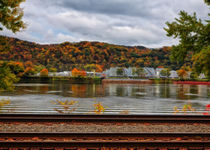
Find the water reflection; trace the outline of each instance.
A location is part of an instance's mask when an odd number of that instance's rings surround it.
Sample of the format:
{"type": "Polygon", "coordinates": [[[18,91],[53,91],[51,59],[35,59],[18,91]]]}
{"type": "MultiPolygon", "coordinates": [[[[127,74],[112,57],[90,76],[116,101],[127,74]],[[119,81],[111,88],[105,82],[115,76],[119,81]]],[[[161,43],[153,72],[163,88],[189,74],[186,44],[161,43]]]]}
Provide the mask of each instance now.
{"type": "Polygon", "coordinates": [[[176,107],[181,108],[186,104],[190,103],[197,111],[203,111],[206,105],[210,103],[210,86],[206,85],[163,84],[71,84],[66,82],[62,82],[46,83],[42,84],[38,83],[32,83],[34,84],[27,83],[17,84],[15,91],[11,92],[0,92],[0,99],[5,98],[11,98],[11,103],[10,108],[16,108],[14,112],[47,113],[55,113],[56,107],[49,102],[57,99],[63,100],[68,99],[77,101],[81,104],[76,112],[82,113],[86,113],[92,110],[92,107],[95,101],[103,102],[104,106],[108,106],[107,113],[117,113],[121,112],[138,113],[173,113],[173,109],[176,105],[176,107]]]}
{"type": "Polygon", "coordinates": [[[13,95],[36,94],[52,94],[64,96],[88,98],[95,97],[115,96],[120,97],[134,97],[138,98],[143,97],[149,97],[168,98],[172,98],[176,99],[185,100],[201,98],[210,98],[210,89],[208,85],[199,85],[177,84],[179,85],[173,84],[134,84],[79,84],[70,84],[62,82],[57,82],[59,83],[47,84],[17,84],[14,92],[1,92],[0,95],[13,95]]]}

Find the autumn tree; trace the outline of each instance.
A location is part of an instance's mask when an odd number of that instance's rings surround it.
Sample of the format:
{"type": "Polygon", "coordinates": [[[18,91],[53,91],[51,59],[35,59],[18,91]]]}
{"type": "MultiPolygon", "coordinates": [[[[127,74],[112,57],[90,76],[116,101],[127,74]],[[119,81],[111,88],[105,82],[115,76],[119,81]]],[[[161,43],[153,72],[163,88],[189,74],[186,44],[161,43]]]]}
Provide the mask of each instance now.
{"type": "Polygon", "coordinates": [[[179,69],[181,70],[177,70],[177,73],[181,80],[182,79],[186,79],[188,74],[187,75],[187,71],[183,68],[179,69]]]}
{"type": "Polygon", "coordinates": [[[103,70],[102,66],[97,64],[96,65],[96,72],[102,72],[103,70]]]}
{"type": "Polygon", "coordinates": [[[35,73],[38,73],[46,67],[42,65],[34,65],[35,73]]]}
{"type": "Polygon", "coordinates": [[[9,67],[12,73],[14,73],[16,76],[21,77],[23,74],[24,70],[24,66],[22,62],[14,62],[12,61],[7,64],[9,67]]]}
{"type": "Polygon", "coordinates": [[[40,71],[40,76],[43,77],[47,77],[48,75],[48,70],[45,68],[40,71]]]}
{"type": "Polygon", "coordinates": [[[27,77],[27,76],[31,76],[35,74],[36,73],[34,68],[30,67],[26,67],[25,71],[24,69],[24,74],[23,75],[27,77]]]}
{"type": "MultiPolygon", "coordinates": [[[[166,22],[167,28],[164,28],[167,33],[167,36],[172,37],[176,39],[179,39],[179,43],[178,45],[174,45],[171,50],[171,58],[173,61],[177,61],[178,63],[182,63],[187,60],[191,59],[191,61],[193,60],[192,64],[195,71],[197,74],[203,73],[210,78],[210,62],[209,64],[210,60],[209,54],[210,48],[209,43],[210,45],[210,20],[202,21],[201,19],[197,19],[196,13],[192,14],[194,15],[189,15],[188,13],[184,11],[180,11],[179,15],[180,17],[179,18],[175,18],[175,21],[171,22],[172,23],[166,22]]],[[[206,4],[209,5],[209,1],[205,0],[206,4]]]]}
{"type": "MultiPolygon", "coordinates": [[[[1,27],[0,25],[0,30],[3,30],[3,26],[10,30],[14,33],[21,30],[21,29],[25,28],[25,25],[23,21],[22,22],[23,13],[22,9],[19,7],[20,5],[24,0],[0,0],[0,21],[1,27]]],[[[18,79],[16,78],[15,74],[13,74],[8,66],[9,65],[4,64],[0,66],[0,88],[1,89],[8,90],[12,89],[13,82],[17,82],[18,79]]],[[[1,39],[1,44],[5,42],[6,47],[1,45],[1,51],[6,49],[9,48],[8,45],[7,41],[3,41],[3,39],[1,39]]]]}
{"type": "Polygon", "coordinates": [[[75,67],[72,71],[72,76],[74,77],[78,77],[79,75],[79,70],[76,68],[75,67]]]}
{"type": "Polygon", "coordinates": [[[9,50],[10,48],[10,46],[7,40],[5,40],[5,37],[1,36],[0,37],[0,52],[4,52],[9,50]]]}
{"type": "Polygon", "coordinates": [[[86,71],[83,70],[81,71],[76,68],[75,67],[72,71],[72,76],[75,77],[85,77],[87,75],[86,71]]]}
{"type": "Polygon", "coordinates": [[[80,71],[80,76],[84,77],[88,76],[87,75],[86,71],[82,70],[84,71],[80,71]]]}
{"type": "MultiPolygon", "coordinates": [[[[0,21],[1,25],[5,27],[9,30],[10,30],[15,33],[15,32],[20,31],[20,30],[25,28],[26,27],[24,22],[22,20],[23,15],[23,11],[20,7],[20,4],[26,0],[0,0],[0,21]]],[[[0,30],[3,30],[3,27],[0,27],[0,30]]]]}
{"type": "Polygon", "coordinates": [[[26,66],[24,67],[29,67],[33,68],[34,66],[32,62],[30,61],[26,61],[24,65],[26,66]]]}

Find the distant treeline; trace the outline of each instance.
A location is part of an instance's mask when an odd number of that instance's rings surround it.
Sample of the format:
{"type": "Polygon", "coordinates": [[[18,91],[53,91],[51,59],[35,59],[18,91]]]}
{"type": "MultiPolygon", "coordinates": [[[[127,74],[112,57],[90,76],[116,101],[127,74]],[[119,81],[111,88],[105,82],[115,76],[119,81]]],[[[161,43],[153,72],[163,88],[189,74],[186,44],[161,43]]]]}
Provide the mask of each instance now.
{"type": "Polygon", "coordinates": [[[169,58],[170,52],[170,47],[165,47],[157,49],[152,49],[146,48],[142,46],[122,46],[99,42],[89,42],[85,41],[77,43],[66,42],[59,44],[55,44],[43,45],[32,42],[25,41],[10,37],[0,36],[1,41],[4,41],[4,43],[0,42],[1,46],[0,55],[0,60],[11,61],[15,61],[25,63],[31,63],[35,65],[42,65],[49,69],[50,68],[56,68],[58,71],[71,70],[74,68],[78,68],[82,69],[85,64],[97,64],[103,66],[104,69],[117,66],[120,67],[156,67],[160,66],[177,70],[181,66],[171,62],[169,58]]]}

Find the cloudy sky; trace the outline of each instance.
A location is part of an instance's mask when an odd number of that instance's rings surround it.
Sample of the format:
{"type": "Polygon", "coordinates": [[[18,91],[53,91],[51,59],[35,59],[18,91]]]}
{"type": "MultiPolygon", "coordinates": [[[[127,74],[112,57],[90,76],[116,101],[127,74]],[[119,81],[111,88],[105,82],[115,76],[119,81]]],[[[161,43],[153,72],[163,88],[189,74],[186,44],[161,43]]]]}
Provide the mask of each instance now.
{"type": "Polygon", "coordinates": [[[124,45],[143,45],[152,48],[175,44],[177,43],[177,41],[167,37],[166,33],[163,29],[166,21],[173,21],[181,9],[191,13],[196,12],[199,18],[206,19],[209,10],[202,0],[26,0],[21,6],[24,10],[24,16],[23,20],[27,23],[27,27],[24,31],[14,34],[8,30],[4,30],[0,34],[19,38],[25,40],[41,43],[58,43],[66,41],[74,42],[83,41],[98,41],[124,45]]]}

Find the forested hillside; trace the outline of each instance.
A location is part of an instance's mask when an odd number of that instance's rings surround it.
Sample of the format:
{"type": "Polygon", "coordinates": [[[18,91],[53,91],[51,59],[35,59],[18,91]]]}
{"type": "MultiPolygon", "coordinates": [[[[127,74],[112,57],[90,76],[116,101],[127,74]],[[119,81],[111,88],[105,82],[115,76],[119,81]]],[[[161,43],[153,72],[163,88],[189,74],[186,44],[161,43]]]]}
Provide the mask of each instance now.
{"type": "MultiPolygon", "coordinates": [[[[146,48],[142,46],[133,46],[135,47],[127,46],[122,46],[105,43],[97,42],[89,42],[85,41],[77,43],[66,42],[59,44],[55,44],[43,45],[31,42],[21,40],[14,38],[1,36],[0,39],[6,39],[7,43],[6,44],[10,47],[1,46],[0,55],[0,60],[13,61],[21,62],[26,63],[30,63],[36,65],[43,65],[47,68],[57,68],[58,71],[70,70],[76,67],[81,69],[86,64],[97,64],[101,65],[105,68],[109,68],[115,66],[130,67],[128,66],[139,67],[159,67],[157,66],[169,67],[172,69],[177,69],[180,66],[176,66],[170,62],[169,56],[170,54],[170,47],[165,47],[158,49],[152,49],[146,48]]],[[[2,42],[1,45],[5,45],[2,42]]]]}

